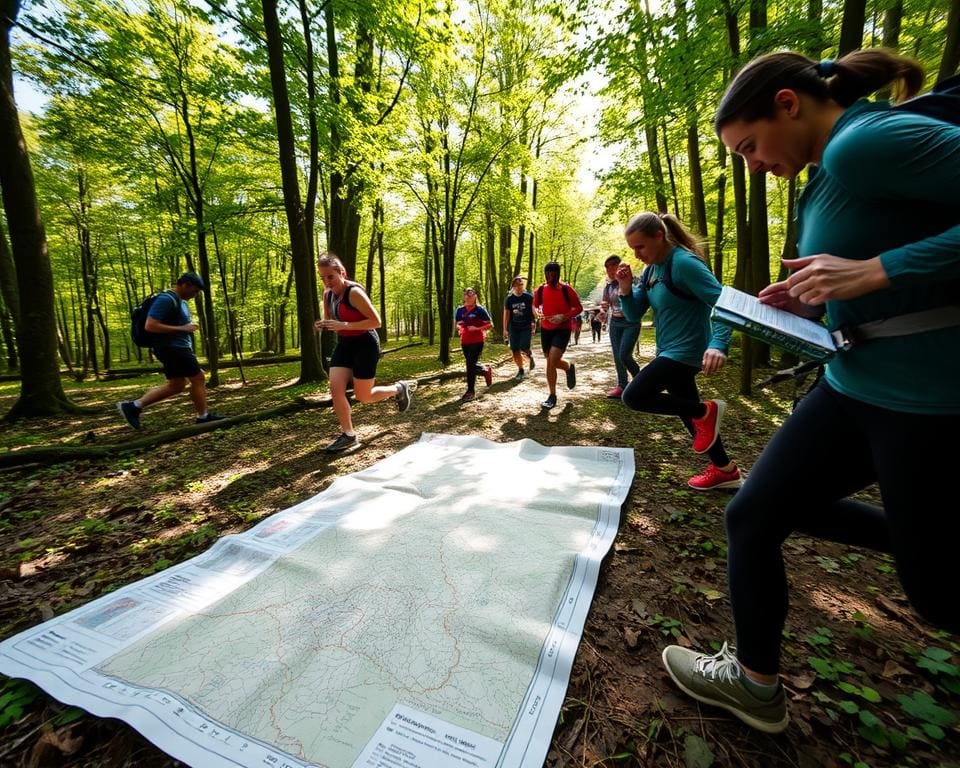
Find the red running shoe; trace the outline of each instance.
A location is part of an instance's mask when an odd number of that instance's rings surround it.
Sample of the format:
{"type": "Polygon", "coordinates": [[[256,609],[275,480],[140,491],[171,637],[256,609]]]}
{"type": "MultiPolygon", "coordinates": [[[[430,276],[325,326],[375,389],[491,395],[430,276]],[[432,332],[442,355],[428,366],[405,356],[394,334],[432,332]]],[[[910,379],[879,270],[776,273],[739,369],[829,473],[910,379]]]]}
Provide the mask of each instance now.
{"type": "Polygon", "coordinates": [[[483,373],[484,379],[487,386],[491,386],[493,378],[493,373],[491,365],[485,365],[483,373]]]}
{"type": "Polygon", "coordinates": [[[620,399],[623,392],[623,387],[617,386],[608,392],[606,397],[612,399],[620,399]]]}
{"type": "Polygon", "coordinates": [[[704,401],[707,411],[704,417],[692,419],[695,432],[693,440],[693,450],[699,454],[707,452],[714,444],[719,436],[721,422],[726,406],[724,401],[720,400],[704,401]]]}
{"type": "Polygon", "coordinates": [[[702,491],[717,489],[739,488],[743,482],[739,468],[735,466],[732,471],[724,472],[710,462],[704,472],[689,479],[688,486],[695,490],[702,491]]]}

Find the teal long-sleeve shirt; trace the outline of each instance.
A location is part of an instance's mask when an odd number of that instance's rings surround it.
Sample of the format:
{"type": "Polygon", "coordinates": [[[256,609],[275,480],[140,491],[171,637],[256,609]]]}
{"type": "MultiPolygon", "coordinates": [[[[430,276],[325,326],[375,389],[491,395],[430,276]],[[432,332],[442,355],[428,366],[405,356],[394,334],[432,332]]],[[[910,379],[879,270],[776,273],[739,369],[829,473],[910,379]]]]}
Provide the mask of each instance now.
{"type": "Polygon", "coordinates": [[[649,290],[635,280],[631,296],[620,296],[620,303],[625,319],[638,323],[648,308],[653,308],[656,333],[657,354],[697,368],[701,368],[704,351],[710,347],[727,354],[732,330],[722,324],[714,323],[711,330],[710,313],[721,291],[721,286],[701,258],[681,247],[674,247],[662,263],[653,267],[649,290]],[[663,281],[663,274],[670,268],[671,280],[675,287],[692,295],[695,299],[682,298],[673,294],[663,281]]]}
{"type": "MultiPolygon", "coordinates": [[[[827,302],[827,322],[832,330],[960,301],[960,127],[901,110],[891,110],[886,103],[860,101],[845,110],[834,126],[826,144],[819,171],[804,190],[797,207],[799,255],[830,254],[844,258],[864,260],[879,256],[891,286],[853,300],[827,302]]],[[[875,340],[834,356],[827,368],[826,379],[836,390],[855,399],[892,410],[919,413],[960,413],[960,326],[903,337],[875,340]]]]}

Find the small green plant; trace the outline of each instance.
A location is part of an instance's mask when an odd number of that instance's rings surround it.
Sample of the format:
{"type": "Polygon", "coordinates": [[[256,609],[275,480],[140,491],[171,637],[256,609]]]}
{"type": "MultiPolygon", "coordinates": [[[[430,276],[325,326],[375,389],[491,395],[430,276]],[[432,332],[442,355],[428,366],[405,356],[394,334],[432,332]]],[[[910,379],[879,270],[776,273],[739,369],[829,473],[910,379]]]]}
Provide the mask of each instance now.
{"type": "Polygon", "coordinates": [[[116,530],[117,524],[110,521],[99,518],[86,518],[68,531],[68,541],[67,545],[75,547],[84,545],[91,540],[107,535],[116,530]]]}
{"type": "Polygon", "coordinates": [[[169,527],[178,524],[182,521],[182,514],[175,503],[171,502],[165,502],[157,507],[152,513],[152,517],[153,521],[164,527],[169,527]]]}
{"type": "Polygon", "coordinates": [[[830,573],[839,573],[841,570],[840,563],[836,560],[830,557],[822,556],[816,556],[815,559],[820,568],[830,573]]]}
{"type": "Polygon", "coordinates": [[[816,627],[814,633],[805,637],[805,642],[815,648],[824,648],[830,645],[833,640],[833,633],[828,628],[822,627],[816,627]]]}
{"type": "Polygon", "coordinates": [[[0,729],[4,728],[20,719],[32,703],[40,697],[40,691],[37,687],[25,680],[19,679],[8,679],[0,690],[0,729]]]}
{"type": "Polygon", "coordinates": [[[141,569],[140,573],[146,576],[166,569],[173,565],[173,562],[165,558],[160,558],[152,564],[141,569]]]}
{"type": "Polygon", "coordinates": [[[944,728],[952,726],[956,721],[956,717],[949,711],[939,706],[935,700],[923,691],[915,691],[910,697],[902,694],[896,696],[902,710],[920,722],[920,727],[925,735],[936,740],[941,740],[945,738],[944,728]]]}
{"type": "Polygon", "coordinates": [[[682,632],[682,623],[678,620],[663,616],[659,614],[656,614],[647,620],[648,626],[656,628],[666,637],[672,637],[677,638],[681,636],[682,632]]]}

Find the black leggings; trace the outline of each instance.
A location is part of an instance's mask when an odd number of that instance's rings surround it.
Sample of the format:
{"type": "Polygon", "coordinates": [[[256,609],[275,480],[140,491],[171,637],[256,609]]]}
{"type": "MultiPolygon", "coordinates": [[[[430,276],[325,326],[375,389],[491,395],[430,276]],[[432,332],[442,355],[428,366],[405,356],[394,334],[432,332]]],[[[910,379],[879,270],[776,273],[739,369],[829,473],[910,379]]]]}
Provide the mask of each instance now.
{"type": "MultiPolygon", "coordinates": [[[[623,403],[634,410],[658,414],[679,416],[690,433],[695,434],[691,419],[705,416],[705,408],[701,401],[695,380],[699,369],[659,355],[639,371],[626,387],[622,395],[623,403]]],[[[712,463],[720,468],[730,463],[719,436],[707,453],[712,463]]]]}
{"type": "Polygon", "coordinates": [[[960,415],[922,415],[891,411],[842,396],[823,381],[799,405],[766,446],[745,483],[726,509],[729,587],[737,634],[737,656],[746,667],[766,675],[778,671],[781,635],[789,605],[781,545],[792,531],[894,554],[900,581],[915,610],[933,624],[960,634],[960,604],[956,596],[956,547],[960,537],[960,517],[951,478],[956,470],[955,443],[960,432],[960,415]],[[878,481],[883,508],[845,498],[878,481]]]}
{"type": "Polygon", "coordinates": [[[462,349],[466,362],[467,392],[475,392],[475,382],[478,374],[482,375],[484,372],[484,367],[478,364],[484,345],[484,342],[462,345],[462,349]]]}

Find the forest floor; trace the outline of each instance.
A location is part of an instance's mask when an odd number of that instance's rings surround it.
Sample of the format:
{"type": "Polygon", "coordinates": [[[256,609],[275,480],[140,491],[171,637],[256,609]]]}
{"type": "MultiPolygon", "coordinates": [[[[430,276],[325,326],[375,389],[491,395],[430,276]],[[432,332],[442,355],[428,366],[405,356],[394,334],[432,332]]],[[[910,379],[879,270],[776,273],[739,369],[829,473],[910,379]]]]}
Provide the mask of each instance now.
{"type": "MultiPolygon", "coordinates": [[[[512,362],[498,366],[492,388],[479,387],[477,400],[461,405],[462,380],[421,385],[406,417],[386,405],[355,407],[354,416],[364,448],[332,458],[318,450],[338,433],[331,409],[313,410],[218,430],[114,459],[16,468],[0,471],[0,640],[203,551],[223,534],[234,533],[323,490],[339,475],[364,468],[416,441],[421,430],[478,435],[502,442],[528,437],[546,445],[609,445],[635,448],[636,474],[613,549],[604,564],[546,766],[740,766],[799,767],[960,766],[960,638],[935,631],[918,620],[907,606],[889,556],[794,536],[784,545],[792,602],[784,640],[783,673],[793,723],[777,738],[753,731],[719,711],[697,705],[674,688],[661,665],[660,651],[669,642],[714,649],[733,635],[726,585],[723,510],[729,494],[693,492],[685,481],[705,466],[677,419],[633,413],[604,396],[615,380],[606,337],[598,345],[585,342],[568,350],[579,369],[576,390],[559,389],[559,406],[548,413],[539,407],[546,394],[542,357],[532,377],[514,383],[512,362]]],[[[23,681],[0,681],[0,766],[135,766],[146,768],[178,765],[126,725],[65,707],[23,681]]],[[[161,380],[155,376],[114,382],[67,384],[72,399],[97,411],[89,415],[6,425],[0,433],[0,450],[45,445],[97,445],[118,443],[181,426],[192,417],[185,395],[146,411],[141,434],[128,428],[114,409],[117,400],[133,398],[161,380]]],[[[700,381],[705,397],[723,396],[729,404],[723,435],[729,452],[747,470],[790,408],[791,388],[740,398],[735,350],[733,362],[718,376],[700,381]]],[[[213,409],[227,415],[270,409],[299,396],[323,397],[321,387],[296,385],[296,364],[248,368],[246,387],[232,370],[209,395],[213,409]]],[[[436,373],[436,349],[420,345],[384,357],[378,370],[381,382],[436,373]]],[[[12,406],[18,386],[0,383],[0,413],[12,406]]],[[[484,359],[506,361],[505,347],[488,344],[484,359]]]]}

